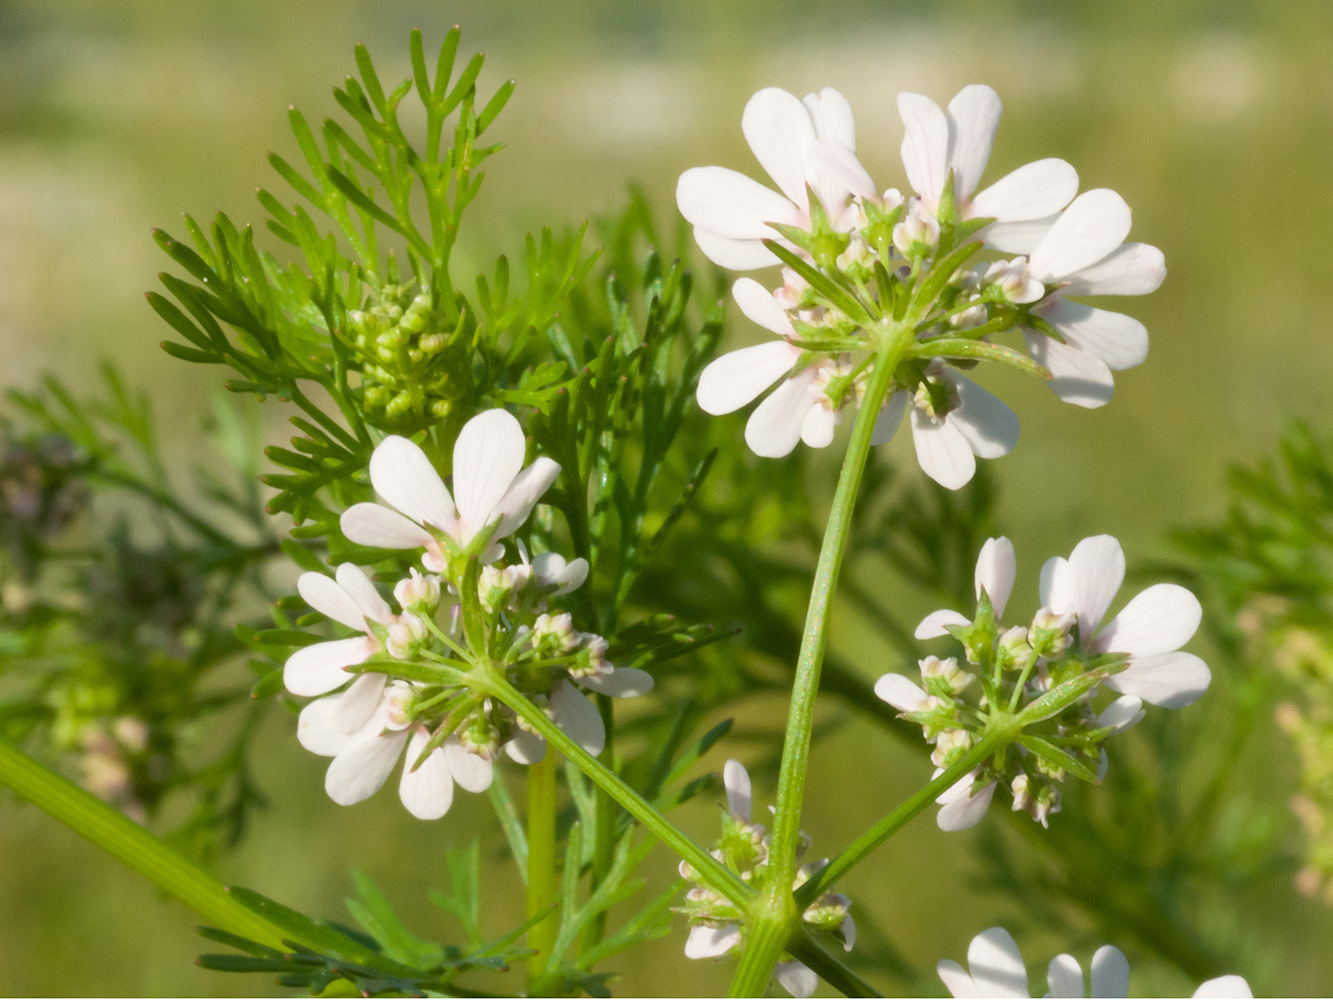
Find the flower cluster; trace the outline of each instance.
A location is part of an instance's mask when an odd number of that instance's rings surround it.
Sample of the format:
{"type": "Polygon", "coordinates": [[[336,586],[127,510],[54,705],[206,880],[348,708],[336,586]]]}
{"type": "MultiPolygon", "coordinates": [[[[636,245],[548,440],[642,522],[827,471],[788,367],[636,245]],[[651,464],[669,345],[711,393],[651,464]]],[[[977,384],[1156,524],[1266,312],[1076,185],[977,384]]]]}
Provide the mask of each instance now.
{"type": "MultiPolygon", "coordinates": [[[[752,821],[752,795],[749,774],[739,761],[728,760],[723,773],[728,805],[722,817],[722,835],[711,854],[755,888],[763,887],[767,875],[770,843],[765,827],[752,821]]],[[[742,947],[743,923],[741,911],[723,896],[702,884],[692,867],[683,861],[680,866],[681,875],[697,885],[687,893],[680,911],[688,915],[691,927],[684,950],[688,959],[719,958],[742,947]]],[[[802,920],[809,928],[831,934],[849,952],[855,943],[855,924],[849,912],[850,902],[846,896],[830,891],[821,896],[803,911],[802,920]]],[[[814,992],[819,977],[802,963],[788,956],[776,966],[774,976],[793,997],[808,997],[814,992]]],[[[806,864],[798,870],[793,890],[808,880],[820,867],[806,864]]]]}
{"type": "Polygon", "coordinates": [[[425,575],[414,568],[393,586],[396,613],[363,570],[349,562],[338,566],[333,578],[311,571],[299,577],[298,591],[312,609],[360,634],[305,646],[287,659],[283,679],[291,693],[318,698],[302,710],[297,733],[304,748],[333,759],[326,776],[326,791],[338,803],[348,805],[367,799],[382,786],[407,748],[399,796],[411,813],[426,820],[441,817],[450,807],[454,783],[471,792],[485,791],[492,779],[492,764],[502,749],[512,760],[531,765],[544,757],[545,740],[471,679],[496,673],[547,711],[550,718],[591,754],[601,753],[606,738],[600,715],[579,688],[617,697],[635,697],[652,689],[652,676],[633,668],[618,669],[607,659],[608,643],[601,636],[576,631],[569,613],[548,610],[548,599],[570,592],[585,582],[589,564],[545,552],[531,559],[518,542],[519,561],[505,566],[502,539],[517,531],[560,470],[556,463],[541,458],[524,468],[525,438],[516,418],[498,409],[481,413],[462,428],[453,453],[453,495],[420,448],[402,437],[385,438],[369,463],[372,486],[391,507],[367,502],[353,506],[342,517],[343,533],[353,541],[378,547],[422,549],[425,575]],[[408,662],[450,667],[450,683],[391,677],[408,662]]]}
{"type": "Polygon", "coordinates": [[[855,127],[849,103],[832,88],[800,99],[775,87],[757,92],[745,108],[741,127],[752,150],[781,193],[723,166],[691,168],[678,181],[677,202],[704,253],[720,266],[744,271],[783,263],[782,286],[771,292],[753,278],[738,279],[732,292],[743,314],[779,338],[714,360],[699,379],[698,404],[713,415],[736,411],[778,384],[748,419],[745,440],[759,456],[784,457],[800,440],[813,447],[828,446],[846,407],[861,404],[871,367],[890,330],[910,340],[896,360],[892,386],[876,418],[872,443],[888,442],[908,411],[918,460],[924,472],[950,489],[970,481],[977,457],[998,458],[1016,445],[1019,421],[1007,405],[956,370],[981,358],[1006,362],[1044,376],[1062,399],[1088,408],[1105,404],[1113,393],[1113,371],[1135,366],[1147,358],[1147,331],[1135,319],[1077,302],[1070,296],[1151,293],[1166,276],[1162,252],[1142,243],[1127,243],[1131,211],[1117,193],[1101,188],[1079,194],[1076,170],[1059,158],[1030,162],[978,192],[1002,108],[991,87],[965,87],[944,110],[922,95],[901,93],[897,102],[906,130],[901,156],[913,194],[878,189],[855,155],[855,127]],[[1028,355],[989,342],[1006,330],[1021,332],[1028,355]]]}
{"type": "Polygon", "coordinates": [[[1014,809],[1026,811],[1044,824],[1060,807],[1060,782],[1069,774],[1098,783],[1108,767],[1103,743],[1143,718],[1145,703],[1171,708],[1189,705],[1207,689],[1212,676],[1201,658],[1179,650],[1196,632],[1203,611],[1192,593],[1174,584],[1155,584],[1135,596],[1110,623],[1102,624],[1124,578],[1125,558],[1116,539],[1103,534],[1080,541],[1069,558],[1052,557],[1041,569],[1039,610],[1027,626],[1002,624],[1017,570],[1013,547],[1007,538],[992,538],[983,545],[974,574],[978,608],[973,620],[954,610],[936,611],[923,620],[914,634],[921,640],[952,635],[962,643],[964,659],[928,657],[920,662],[921,684],[894,672],[878,678],[875,693],[923,728],[938,774],[957,762],[992,731],[1019,729],[1012,746],[1002,746],[940,796],[939,827],[949,831],[970,828],[982,819],[999,782],[1012,792],[1014,809]],[[1097,712],[1092,705],[1099,686],[1121,695],[1097,712]]]}

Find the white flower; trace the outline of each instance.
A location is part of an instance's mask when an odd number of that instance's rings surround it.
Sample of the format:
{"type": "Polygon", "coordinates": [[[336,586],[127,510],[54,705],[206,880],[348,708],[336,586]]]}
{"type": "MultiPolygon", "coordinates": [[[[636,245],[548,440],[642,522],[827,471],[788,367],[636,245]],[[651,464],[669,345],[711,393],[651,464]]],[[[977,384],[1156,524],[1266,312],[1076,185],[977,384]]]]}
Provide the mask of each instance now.
{"type": "MultiPolygon", "coordinates": [[[[573,685],[615,698],[631,698],[647,694],[653,687],[653,676],[637,668],[615,668],[608,665],[608,672],[558,681],[549,698],[549,713],[553,721],[571,738],[593,756],[600,754],[605,747],[605,728],[599,710],[573,685]]],[[[521,728],[505,746],[506,753],[519,764],[534,764],[543,759],[546,751],[546,740],[537,733],[521,728]]]]}
{"type": "MultiPolygon", "coordinates": [[[[937,971],[952,996],[957,998],[998,997],[1030,997],[1027,970],[1019,948],[1010,934],[1001,927],[993,927],[976,936],[968,948],[968,970],[947,959],[938,963],[937,971]]],[[[1097,949],[1092,959],[1090,981],[1092,997],[1126,998],[1129,990],[1129,964],[1123,953],[1113,946],[1107,945],[1097,949]]],[[[1048,967],[1046,996],[1059,998],[1084,997],[1084,977],[1079,963],[1066,953],[1054,959],[1048,967]]],[[[1194,998],[1214,997],[1249,998],[1253,995],[1247,982],[1242,977],[1231,975],[1204,982],[1193,994],[1194,998]]]]}
{"type": "Polygon", "coordinates": [[[470,419],[460,433],[453,451],[453,497],[421,448],[405,438],[390,435],[375,448],[369,470],[372,486],[390,507],[360,502],[343,513],[340,524],[345,537],[359,544],[384,548],[426,548],[423,564],[435,573],[444,570],[448,559],[428,527],[449,536],[460,546],[466,546],[478,532],[498,521],[486,559],[493,562],[504,551],[498,542],[518,529],[561,471],[558,463],[541,456],[524,469],[525,439],[517,419],[502,409],[491,409],[470,419]]]}
{"type": "Polygon", "coordinates": [[[677,203],[682,215],[694,226],[695,240],[708,258],[723,267],[744,271],[776,264],[778,259],[762,245],[764,239],[780,239],[771,222],[810,229],[810,217],[806,186],[813,188],[831,221],[836,223],[843,211],[848,190],[846,184],[821,165],[814,155],[817,146],[828,146],[849,156],[855,150],[855,130],[851,107],[842,95],[829,87],[802,100],[776,87],[756,92],[743,111],[742,130],[757,160],[777,185],[781,194],[734,170],[717,166],[692,168],[682,173],[677,186],[677,203]]]}
{"type": "Polygon", "coordinates": [[[1042,567],[1040,588],[1042,603],[1057,613],[1075,613],[1082,651],[1094,653],[1124,653],[1130,656],[1128,668],[1104,681],[1107,688],[1158,706],[1176,708],[1190,704],[1203,694],[1212,679],[1209,669],[1197,655],[1178,651],[1196,632],[1203,612],[1197,598],[1185,588],[1172,584],[1154,584],[1135,596],[1107,626],[1101,623],[1124,579],[1125,561],[1119,541],[1107,534],[1083,539],[1067,560],[1054,556],[1042,567]]]}
{"type": "Polygon", "coordinates": [[[383,648],[371,627],[371,622],[387,627],[397,622],[391,610],[364,572],[354,564],[344,563],[336,567],[336,580],[316,572],[303,573],[298,580],[298,592],[310,606],[325,616],[346,626],[363,632],[364,636],[321,642],[301,648],[289,657],[284,668],[284,684],[293,694],[308,696],[323,695],[341,686],[353,677],[343,668],[362,663],[383,648]]]}
{"type": "Polygon", "coordinates": [[[1154,291],[1165,278],[1164,256],[1158,248],[1142,243],[1124,243],[1131,226],[1131,211],[1121,196],[1107,189],[1095,189],[1078,196],[1032,247],[1027,269],[1030,278],[1058,288],[1032,312],[1053,326],[1067,343],[1061,343],[1034,329],[1023,328],[1030,355],[1052,372],[1051,388],[1065,401],[1088,408],[1104,405],[1113,395],[1113,371],[1136,367],[1148,357],[1148,334],[1143,324],[1131,317],[1068,300],[1069,295],[1142,295],[1154,291]]]}
{"type": "MultiPolygon", "coordinates": [[[[935,799],[942,807],[937,814],[937,826],[945,832],[956,832],[971,828],[980,822],[988,809],[997,784],[993,780],[976,790],[972,789],[978,777],[974,769],[935,799]]],[[[939,768],[932,774],[932,781],[943,773],[943,768],[939,768]]]]}

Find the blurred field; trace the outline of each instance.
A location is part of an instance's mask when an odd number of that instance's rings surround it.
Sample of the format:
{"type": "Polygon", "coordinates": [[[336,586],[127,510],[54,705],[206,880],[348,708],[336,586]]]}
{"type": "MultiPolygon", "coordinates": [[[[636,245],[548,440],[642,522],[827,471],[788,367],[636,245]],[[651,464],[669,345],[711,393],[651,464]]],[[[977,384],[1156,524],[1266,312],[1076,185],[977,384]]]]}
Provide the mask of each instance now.
{"type": "MultiPolygon", "coordinates": [[[[25,387],[43,370],[88,385],[105,355],[154,394],[175,455],[188,455],[208,374],[173,361],[155,347],[165,330],[141,300],[163,263],[148,228],[180,229],[179,212],[261,220],[252,190],[271,181],[265,153],[293,150],[284,112],[292,103],[317,118],[336,109],[329,90],[350,69],[353,42],[369,45],[385,77],[406,76],[406,33],[419,24],[431,45],[455,22],[463,24],[463,48],[488,51],[483,87],[515,76],[519,87],[497,130],[510,148],[493,162],[463,250],[478,257],[520,246],[523,231],[616,209],[629,179],[640,179],[664,212],[681,169],[707,162],[754,170],[738,128],[744,100],[759,86],[843,89],[858,112],[859,151],[879,186],[902,185],[895,92],[913,88],[944,102],[964,83],[990,82],[1007,106],[989,177],[1040,156],[1064,156],[1078,167],[1084,186],[1118,189],[1136,210],[1134,237],[1163,247],[1171,274],[1159,295],[1126,305],[1153,334],[1149,363],[1118,378],[1116,400],[1102,411],[1077,410],[1017,378],[991,377],[1024,421],[1024,441],[999,467],[1004,521],[1020,550],[1020,593],[1030,592],[1040,560],[1094,531],[1118,534],[1132,558],[1161,553],[1166,526],[1220,513],[1223,465],[1266,449],[1286,413],[1329,426],[1333,341],[1327,293],[1333,202],[1333,8],[1322,0],[1129,0],[1113,5],[1020,2],[876,3],[644,2],[299,3],[48,0],[0,5],[0,383],[25,387]]],[[[0,805],[0,991],[8,993],[268,993],[267,981],[202,973],[189,963],[202,948],[189,914],[40,814],[0,805]]],[[[483,802],[429,827],[382,803],[340,810],[320,794],[321,763],[295,747],[290,724],[273,716],[264,771],[274,804],[242,850],[222,862],[222,876],[308,910],[339,918],[352,864],[376,875],[425,932],[450,933],[422,887],[443,876],[443,845],[486,819],[483,802]]],[[[968,837],[943,840],[923,821],[847,886],[914,960],[961,957],[968,937],[1014,910],[969,890],[968,837]]],[[[885,738],[847,729],[821,748],[807,826],[826,850],[840,845],[922,777],[885,738]]],[[[1281,980],[1296,994],[1333,990],[1327,913],[1286,899],[1256,901],[1254,914],[1300,957],[1281,980]]],[[[679,957],[679,931],[627,970],[624,993],[723,990],[721,972],[679,957]]],[[[886,668],[883,645],[849,623],[842,642],[872,676],[886,668]]],[[[523,909],[519,884],[504,871],[492,914],[496,928],[523,909]]],[[[714,824],[711,803],[686,821],[705,838],[714,824]]]]}

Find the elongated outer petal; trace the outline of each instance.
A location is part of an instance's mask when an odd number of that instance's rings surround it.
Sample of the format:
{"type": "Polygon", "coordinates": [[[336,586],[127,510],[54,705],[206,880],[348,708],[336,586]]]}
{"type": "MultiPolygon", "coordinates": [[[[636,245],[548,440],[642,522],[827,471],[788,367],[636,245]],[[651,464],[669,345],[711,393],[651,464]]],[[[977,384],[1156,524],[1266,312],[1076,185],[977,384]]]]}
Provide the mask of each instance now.
{"type": "Polygon", "coordinates": [[[450,773],[459,786],[472,793],[481,793],[489,788],[493,779],[493,767],[490,761],[468,751],[456,737],[450,737],[445,743],[442,748],[450,773]]]}
{"type": "Polygon", "coordinates": [[[918,710],[926,700],[927,694],[919,686],[903,675],[895,673],[888,673],[881,676],[875,683],[874,690],[877,697],[903,712],[912,712],[918,710]]]}
{"type": "Polygon", "coordinates": [[[1095,648],[1100,652],[1123,652],[1138,656],[1152,656],[1177,650],[1193,636],[1201,621],[1202,611],[1199,601],[1189,590],[1174,584],[1157,584],[1146,589],[1131,600],[1096,639],[1095,648]]]}
{"type": "Polygon", "coordinates": [[[1017,443],[1020,431],[1019,421],[1015,413],[1000,399],[969,379],[945,367],[944,373],[957,387],[960,405],[946,416],[946,423],[951,423],[963,434],[975,455],[985,458],[997,458],[1009,453],[1017,443]]]}
{"type": "Polygon", "coordinates": [[[1083,998],[1085,994],[1083,973],[1079,964],[1071,955],[1061,954],[1050,962],[1047,973],[1048,995],[1053,998],[1083,998]]]}
{"type": "Polygon", "coordinates": [[[1095,189],[1077,196],[1033,251],[1029,261],[1029,274],[1041,281],[1059,281],[1100,261],[1123,243],[1131,227],[1131,211],[1121,196],[1110,189],[1095,189]]]}
{"type": "Polygon", "coordinates": [[[696,397],[700,407],[704,412],[714,415],[721,415],[732,412],[748,404],[792,369],[799,358],[800,351],[785,341],[775,340],[730,352],[712,361],[700,375],[696,397]]]}
{"type": "Polygon", "coordinates": [[[516,418],[503,409],[495,408],[476,415],[465,424],[455,444],[453,456],[453,474],[455,495],[460,519],[461,540],[465,543],[492,520],[498,504],[509,489],[523,466],[525,450],[524,434],[516,418]]]}
{"type": "Polygon", "coordinates": [[[900,425],[909,400],[909,394],[902,390],[894,390],[888,397],[877,416],[871,439],[872,446],[882,445],[892,439],[900,425]]]}
{"type": "Polygon", "coordinates": [[[299,696],[320,696],[337,688],[353,678],[343,668],[364,662],[376,649],[378,644],[366,636],[323,642],[304,647],[293,653],[285,663],[283,679],[288,691],[299,696]]]}
{"type": "Polygon", "coordinates": [[[812,995],[818,985],[818,974],[799,961],[794,960],[787,962],[779,962],[774,968],[774,977],[792,997],[804,999],[812,995]]]}
{"type": "Polygon", "coordinates": [[[974,982],[961,965],[951,960],[943,960],[937,963],[937,973],[953,998],[978,998],[982,996],[974,982]]]}
{"type": "Polygon", "coordinates": [[[1127,959],[1120,950],[1110,945],[1104,945],[1095,952],[1090,966],[1091,996],[1097,998],[1128,998],[1129,980],[1129,967],[1127,959]]]}
{"type": "Polygon", "coordinates": [[[805,419],[811,407],[818,404],[811,398],[810,389],[816,372],[813,366],[783,382],[753,411],[746,425],[745,440],[753,452],[761,457],[780,458],[789,454],[800,439],[805,419]]]}
{"type": "MultiPolygon", "coordinates": [[[[376,589],[370,579],[361,568],[350,562],[344,562],[337,566],[335,573],[336,582],[351,596],[366,619],[383,624],[388,623],[392,616],[392,609],[376,589]]],[[[364,621],[361,627],[365,628],[364,621]]]]}
{"type": "Polygon", "coordinates": [[[578,683],[586,689],[615,698],[630,698],[642,696],[650,692],[654,685],[653,675],[636,668],[620,667],[607,674],[595,675],[579,679],[578,683]]]}
{"type": "Polygon", "coordinates": [[[557,596],[571,592],[581,586],[588,576],[589,564],[584,558],[577,558],[568,563],[560,553],[546,552],[535,556],[532,561],[533,574],[545,585],[559,585],[553,596],[557,596]]]}
{"type": "Polygon", "coordinates": [[[1124,579],[1125,563],[1123,551],[1118,541],[1112,536],[1104,534],[1083,539],[1075,547],[1069,559],[1070,589],[1071,602],[1060,607],[1050,606],[1058,612],[1074,611],[1078,617],[1080,633],[1085,642],[1095,633],[1124,579]]]}
{"type": "Polygon", "coordinates": [[[967,484],[975,473],[975,458],[973,450],[966,437],[955,423],[947,419],[941,421],[927,415],[919,408],[914,406],[909,409],[914,443],[919,465],[928,476],[947,489],[956,490],[967,484]]]}
{"type": "Polygon", "coordinates": [[[963,88],[949,103],[946,115],[949,127],[948,165],[955,173],[955,196],[960,203],[965,202],[976,189],[987,164],[1002,111],[1001,101],[997,93],[988,85],[974,84],[963,88]]]}
{"type": "Polygon", "coordinates": [[[1016,557],[1012,542],[1006,537],[990,538],[984,543],[978,558],[975,573],[975,589],[978,600],[984,588],[989,598],[996,618],[1002,616],[1013,587],[1016,575],[1016,557]]]}
{"type": "Polygon", "coordinates": [[[770,331],[783,336],[794,335],[795,331],[787,313],[778,303],[771,292],[763,285],[751,278],[741,278],[734,283],[732,289],[733,297],[744,315],[752,321],[770,331]]]}
{"type": "MultiPolygon", "coordinates": [[[[399,549],[419,548],[429,545],[433,538],[428,531],[401,514],[375,503],[358,503],[349,508],[341,515],[340,526],[345,537],[357,544],[380,548],[399,549]]],[[[449,525],[440,525],[447,529],[449,525]]]]}
{"type": "Polygon", "coordinates": [[[1108,706],[1095,718],[1092,728],[1115,727],[1116,731],[1123,731],[1138,723],[1145,715],[1142,699],[1132,695],[1123,695],[1108,706]]]}
{"type": "Polygon", "coordinates": [[[307,572],[301,574],[297,582],[298,593],[314,609],[332,620],[359,631],[367,630],[366,615],[361,606],[353,596],[335,580],[321,573],[307,572]]]}
{"type": "MultiPolygon", "coordinates": [[[[813,145],[809,155],[812,165],[821,177],[821,203],[834,196],[837,191],[848,192],[866,198],[875,196],[877,192],[872,179],[853,151],[841,143],[826,139],[818,139],[813,145]],[[834,193],[826,195],[824,188],[834,193]]],[[[834,215],[837,206],[825,203],[824,207],[834,215]]]]}
{"type": "MultiPolygon", "coordinates": [[[[1029,221],[997,222],[978,232],[977,237],[983,240],[988,248],[1007,253],[1029,255],[1047,234],[1059,216],[1053,215],[1048,217],[1029,221]]],[[[985,217],[974,206],[971,210],[976,217],[985,217]]]]}
{"type": "Polygon", "coordinates": [[[848,913],[839,926],[839,933],[842,938],[845,952],[850,952],[855,947],[856,933],[855,923],[851,913],[848,913]]]}
{"type": "Polygon", "coordinates": [[[1069,344],[1062,344],[1043,333],[1024,328],[1023,335],[1031,357],[1050,371],[1052,376],[1047,385],[1062,401],[1086,408],[1098,408],[1110,401],[1114,392],[1114,376],[1106,363],[1092,353],[1069,344]]]}
{"type": "Polygon", "coordinates": [[[1139,295],[1151,293],[1160,286],[1166,275],[1164,256],[1159,248],[1143,243],[1126,243],[1098,262],[1070,276],[1065,295],[1139,295]]]}
{"type": "Polygon", "coordinates": [[[1093,353],[1115,371],[1135,367],[1147,359],[1149,340],[1146,328],[1141,322],[1126,315],[1069,301],[1061,295],[1056,295],[1034,310],[1057,328],[1069,344],[1093,353]]]}
{"type": "Polygon", "coordinates": [[[1182,652],[1171,652],[1155,656],[1134,658],[1125,670],[1107,679],[1105,686],[1112,690],[1136,696],[1146,702],[1166,708],[1180,708],[1193,703],[1206,691],[1211,681],[1211,673],[1203,660],[1193,654],[1182,652]]]}
{"type": "Polygon", "coordinates": [[[1074,609],[1075,604],[1073,576],[1066,559],[1057,556],[1049,559],[1044,563],[1040,572],[1039,587],[1039,596],[1043,606],[1059,613],[1074,609]]]}
{"type": "Polygon", "coordinates": [[[814,405],[809,408],[801,427],[801,439],[807,446],[815,448],[825,448],[831,444],[835,435],[837,423],[837,414],[822,405],[814,405]]]}
{"type": "Polygon", "coordinates": [[[567,680],[562,680],[552,693],[550,703],[556,724],[593,756],[600,754],[605,744],[605,729],[600,715],[592,703],[567,680]]]}
{"type": "Polygon", "coordinates": [[[453,797],[453,780],[442,748],[436,748],[415,772],[411,769],[429,741],[429,733],[423,728],[418,728],[412,732],[409,740],[399,787],[400,800],[412,815],[423,820],[439,819],[449,811],[453,797]]]}
{"type": "Polygon", "coordinates": [[[303,748],[318,755],[332,757],[341,752],[349,741],[355,730],[346,730],[337,725],[338,697],[327,697],[313,701],[303,708],[298,717],[297,735],[298,741],[303,748]]]}
{"type": "Polygon", "coordinates": [[[726,791],[729,812],[747,823],[751,821],[752,809],[752,787],[748,772],[740,762],[730,758],[724,765],[723,774],[724,787],[726,791]]]}
{"type": "Polygon", "coordinates": [[[734,270],[753,270],[779,264],[780,260],[757,239],[735,239],[719,235],[700,227],[695,227],[693,232],[696,243],[707,258],[721,267],[734,270]]]}
{"type": "MultiPolygon", "coordinates": [[[[970,218],[995,218],[998,224],[989,228],[998,231],[1002,240],[1005,233],[1016,234],[1023,231],[1016,228],[1007,230],[1000,227],[1008,224],[1037,222],[1042,224],[1066,207],[1078,191],[1078,175],[1073,166],[1058,158],[1049,158],[1030,163],[1016,169],[976,195],[964,214],[970,218]]],[[[1035,241],[1029,249],[1021,252],[1028,252],[1036,246],[1035,241]]]]}
{"type": "Polygon", "coordinates": [[[538,734],[528,732],[524,730],[517,730],[511,740],[505,744],[505,751],[512,759],[521,764],[528,765],[538,763],[544,758],[546,751],[545,739],[538,734]]]}
{"type": "Polygon", "coordinates": [[[1192,996],[1196,998],[1242,998],[1248,1000],[1254,996],[1247,981],[1242,977],[1234,975],[1229,975],[1209,980],[1200,985],[1192,996]]]}
{"type": "Polygon", "coordinates": [[[973,938],[968,953],[969,972],[981,995],[985,997],[1029,997],[1028,980],[1025,965],[1017,944],[1007,931],[999,927],[992,927],[973,938]]]}
{"type": "Polygon", "coordinates": [[[807,207],[806,182],[813,179],[807,158],[808,151],[815,139],[814,127],[807,107],[795,96],[779,88],[770,87],[759,91],[748,102],[742,116],[742,131],[758,161],[790,201],[803,210],[807,207]]]}
{"type": "Polygon", "coordinates": [[[685,957],[692,959],[719,958],[738,945],[740,938],[740,931],[736,924],[727,924],[717,927],[699,924],[691,927],[685,946],[685,957]]]}
{"type": "Polygon", "coordinates": [[[455,516],[454,503],[439,474],[420,447],[403,437],[392,435],[384,439],[373,452],[369,466],[371,482],[377,493],[388,503],[413,520],[446,529],[452,524],[455,516]]]}
{"type": "Polygon", "coordinates": [[[937,827],[946,832],[955,832],[970,828],[980,822],[989,807],[995,788],[995,782],[989,783],[975,795],[969,795],[968,791],[975,780],[974,773],[966,776],[940,797],[937,802],[943,800],[942,807],[937,815],[937,827]]]}
{"type": "Polygon", "coordinates": [[[901,150],[903,162],[908,179],[914,189],[925,201],[932,211],[938,206],[947,170],[949,146],[949,128],[945,113],[930,99],[922,95],[904,92],[898,95],[897,102],[899,111],[905,126],[905,134],[901,150]]]}
{"type": "Polygon", "coordinates": [[[536,504],[559,476],[562,466],[546,456],[539,456],[526,468],[519,472],[494,509],[492,516],[501,515],[499,524],[492,538],[497,541],[510,535],[525,523],[536,504]]]}
{"type": "Polygon", "coordinates": [[[817,138],[836,141],[854,152],[856,147],[854,116],[850,103],[842,93],[831,87],[825,87],[817,94],[808,94],[802,100],[810,116],[817,138]]]}
{"type": "Polygon", "coordinates": [[[949,634],[945,626],[963,626],[971,624],[970,620],[964,615],[956,611],[944,609],[933,612],[925,617],[917,627],[914,633],[916,639],[923,640],[945,636],[949,634]]]}
{"type": "Polygon", "coordinates": [[[373,723],[382,716],[377,715],[332,762],[326,772],[325,789],[331,799],[341,805],[352,805],[367,799],[382,787],[395,765],[410,734],[405,730],[380,735],[379,728],[373,723]]]}
{"type": "Polygon", "coordinates": [[[800,211],[791,201],[740,172],[717,166],[689,168],[680,177],[677,187],[677,203],[682,215],[694,226],[725,238],[754,240],[777,237],[777,232],[769,227],[771,223],[798,225],[802,220],[800,211]]]}
{"type": "Polygon", "coordinates": [[[370,673],[358,676],[344,693],[325,700],[331,702],[334,708],[330,721],[335,727],[348,734],[354,733],[367,723],[381,705],[381,699],[389,678],[382,674],[370,673]]]}

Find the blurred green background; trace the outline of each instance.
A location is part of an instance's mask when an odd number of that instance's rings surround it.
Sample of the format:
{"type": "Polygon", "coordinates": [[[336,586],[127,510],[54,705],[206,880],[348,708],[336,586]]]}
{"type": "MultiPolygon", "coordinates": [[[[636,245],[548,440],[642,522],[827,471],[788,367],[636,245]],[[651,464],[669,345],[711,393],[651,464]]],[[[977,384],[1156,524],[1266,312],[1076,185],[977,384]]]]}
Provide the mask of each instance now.
{"type": "MultiPolygon", "coordinates": [[[[857,110],[860,156],[880,186],[902,185],[895,93],[915,89],[943,103],[965,83],[990,82],[1007,106],[988,177],[1042,156],[1064,156],[1078,168],[1084,188],[1112,186],[1135,208],[1134,237],[1163,247],[1170,273],[1162,292],[1127,306],[1152,332],[1149,363],[1117,378],[1116,400],[1104,410],[1082,411],[1003,371],[984,379],[1021,414],[1024,440],[998,467],[1002,522],[1020,548],[1020,594],[1030,592],[1041,559],[1096,531],[1117,534],[1133,559],[1162,554],[1166,527],[1220,514],[1224,463],[1250,459],[1270,445],[1286,413],[1328,426],[1333,355],[1327,293],[1333,213],[1333,6],[1322,0],[1122,0],[1114,4],[727,0],[415,3],[35,0],[0,4],[0,340],[4,385],[28,387],[43,370],[89,386],[100,357],[115,357],[132,382],[153,390],[171,453],[183,462],[196,449],[201,390],[214,380],[157,350],[166,330],[141,299],[164,264],[147,230],[223,209],[239,222],[262,219],[252,191],[271,180],[265,153],[294,151],[284,113],[291,104],[318,118],[336,110],[329,90],[352,68],[351,45],[366,42],[386,79],[407,76],[407,31],[419,25],[433,45],[454,22],[463,25],[463,49],[488,52],[483,90],[514,76],[519,88],[496,129],[509,150],[492,162],[459,262],[517,248],[525,230],[617,210],[629,179],[639,179],[664,213],[681,169],[710,162],[755,171],[738,126],[745,99],[760,86],[841,88],[857,110]]],[[[41,814],[0,804],[0,991],[11,994],[269,994],[267,980],[206,974],[190,963],[203,948],[190,914],[41,814]]],[[[422,933],[452,933],[424,892],[443,877],[443,847],[481,829],[494,841],[484,800],[463,801],[442,824],[423,825],[384,801],[341,810],[321,794],[322,762],[297,748],[289,722],[272,715],[260,768],[273,802],[241,850],[222,859],[220,875],[308,911],[340,919],[353,864],[376,876],[422,933]]],[[[1015,904],[973,890],[970,834],[945,839],[921,820],[844,886],[922,967],[963,954],[973,933],[1018,913],[1015,904]]],[[[806,825],[826,852],[845,842],[922,779],[921,766],[886,737],[851,726],[820,747],[806,825]]],[[[1297,995],[1333,990],[1327,909],[1287,893],[1255,901],[1253,918],[1289,950],[1280,982],[1297,995]]],[[[724,969],[682,959],[683,930],[625,962],[624,994],[723,991],[724,969]]],[[[1288,796],[1294,780],[1280,741],[1263,741],[1249,768],[1266,795],[1288,796]]],[[[839,645],[872,677],[895,665],[878,639],[845,618],[839,645]]],[[[496,868],[490,928],[514,923],[523,906],[517,879],[496,868]]],[[[713,836],[713,806],[703,802],[683,819],[702,839],[713,836]]],[[[1064,943],[1022,938],[1035,973],[1064,943]]]]}

